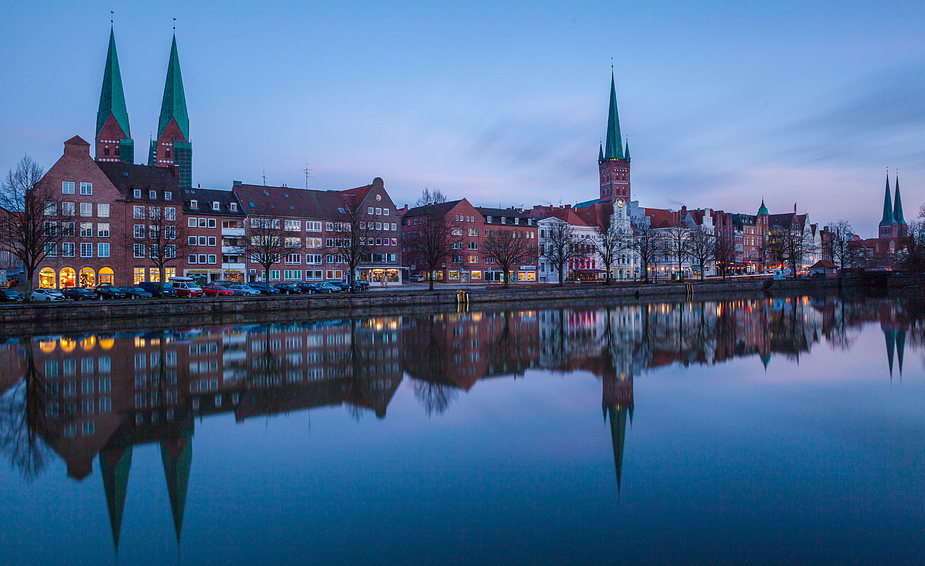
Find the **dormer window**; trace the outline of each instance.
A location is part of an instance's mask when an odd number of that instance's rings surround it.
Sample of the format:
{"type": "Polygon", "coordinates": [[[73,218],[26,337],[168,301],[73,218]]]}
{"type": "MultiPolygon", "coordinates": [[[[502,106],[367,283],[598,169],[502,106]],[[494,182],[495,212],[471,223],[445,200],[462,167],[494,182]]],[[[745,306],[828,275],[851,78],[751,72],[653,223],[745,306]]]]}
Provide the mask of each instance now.
{"type": "Polygon", "coordinates": [[[172,192],[168,191],[165,191],[164,195],[164,199],[165,201],[169,201],[172,200],[172,192]]]}
{"type": "Polygon", "coordinates": [[[198,209],[198,204],[197,200],[193,199],[194,200],[190,200],[190,208],[193,209],[198,209]]]}
{"type": "Polygon", "coordinates": [[[140,189],[134,189],[133,193],[133,197],[137,199],[140,199],[142,196],[142,190],[140,189]]]}
{"type": "Polygon", "coordinates": [[[236,211],[237,211],[237,204],[235,203],[229,203],[229,210],[233,212],[236,211]]]}
{"type": "Polygon", "coordinates": [[[157,196],[157,194],[155,190],[150,190],[149,193],[149,200],[156,200],[157,196]]]}
{"type": "Polygon", "coordinates": [[[212,204],[212,210],[215,211],[219,211],[220,209],[220,203],[217,201],[213,201],[212,204]]]}

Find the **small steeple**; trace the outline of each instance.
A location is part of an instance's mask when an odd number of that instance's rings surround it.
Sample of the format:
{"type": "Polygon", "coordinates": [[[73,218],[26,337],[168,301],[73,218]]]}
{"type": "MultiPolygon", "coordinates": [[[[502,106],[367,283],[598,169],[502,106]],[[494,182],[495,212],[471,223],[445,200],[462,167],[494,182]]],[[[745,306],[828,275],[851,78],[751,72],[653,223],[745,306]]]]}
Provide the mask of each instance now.
{"type": "Polygon", "coordinates": [[[179,61],[176,38],[174,34],[169,60],[158,129],[158,139],[168,126],[171,120],[175,120],[184,137],[189,141],[189,120],[179,61]]]}
{"type": "Polygon", "coordinates": [[[114,30],[111,28],[107,59],[104,70],[97,121],[96,132],[98,136],[110,115],[114,116],[127,139],[131,137],[120,70],[114,37],[114,30]]]}
{"type": "Polygon", "coordinates": [[[611,159],[624,159],[618,113],[615,89],[615,81],[612,73],[612,79],[606,141],[604,158],[608,160],[611,159]]]}
{"type": "Polygon", "coordinates": [[[602,143],[600,146],[599,152],[599,156],[598,161],[601,162],[604,160],[603,147],[602,143]]]}
{"type": "Polygon", "coordinates": [[[890,195],[889,179],[887,174],[883,209],[883,216],[880,225],[886,225],[894,222],[893,212],[893,208],[890,195]]]}
{"type": "Polygon", "coordinates": [[[768,215],[769,213],[764,201],[762,197],[761,205],[759,209],[758,210],[758,215],[768,215]]]}
{"type": "Polygon", "coordinates": [[[629,147],[628,138],[626,141],[625,150],[624,155],[625,153],[625,159],[629,160],[630,158],[630,151],[629,147]]]}
{"type": "Polygon", "coordinates": [[[903,214],[900,193],[898,178],[898,172],[895,181],[895,195],[894,202],[893,217],[895,222],[902,225],[906,224],[903,214]]]}

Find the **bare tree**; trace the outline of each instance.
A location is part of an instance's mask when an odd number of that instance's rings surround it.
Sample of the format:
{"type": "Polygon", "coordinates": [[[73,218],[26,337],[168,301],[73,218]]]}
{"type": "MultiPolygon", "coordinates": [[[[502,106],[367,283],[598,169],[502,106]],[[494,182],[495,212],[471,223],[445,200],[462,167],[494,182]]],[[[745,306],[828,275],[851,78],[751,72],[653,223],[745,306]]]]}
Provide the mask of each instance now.
{"type": "Polygon", "coordinates": [[[269,293],[270,277],[270,270],[273,265],[279,263],[284,255],[289,249],[287,245],[283,219],[277,216],[250,217],[247,227],[246,235],[243,241],[242,251],[251,262],[261,265],[264,269],[264,282],[269,293]]]}
{"type": "Polygon", "coordinates": [[[708,262],[714,259],[716,240],[713,235],[707,232],[702,226],[698,226],[695,230],[691,231],[689,236],[688,245],[689,256],[698,265],[700,273],[700,280],[703,281],[705,274],[705,268],[708,262]]]}
{"type": "Polygon", "coordinates": [[[440,204],[446,202],[447,198],[439,189],[435,189],[432,191],[428,188],[426,186],[421,195],[415,203],[415,207],[425,206],[435,204],[440,204]]]}
{"type": "Polygon", "coordinates": [[[907,233],[902,244],[904,253],[903,265],[905,269],[921,274],[925,268],[925,205],[921,205],[918,219],[909,223],[907,233]]]}
{"type": "Polygon", "coordinates": [[[166,281],[166,267],[172,263],[182,263],[183,258],[190,247],[185,226],[181,223],[177,223],[176,208],[168,207],[150,206],[146,207],[138,206],[135,219],[140,222],[147,220],[147,224],[135,224],[132,242],[133,253],[135,257],[147,257],[150,263],[157,269],[162,288],[166,281]]]}
{"type": "Polygon", "coordinates": [[[854,233],[848,221],[842,220],[828,224],[829,240],[827,243],[832,260],[838,264],[840,268],[844,268],[849,258],[849,248],[848,243],[853,239],[854,233]]]}
{"type": "Polygon", "coordinates": [[[341,221],[335,222],[335,230],[338,234],[334,239],[334,246],[328,250],[338,255],[340,259],[348,265],[348,281],[350,292],[355,292],[356,272],[359,265],[371,253],[375,239],[371,236],[374,223],[366,220],[367,216],[366,210],[358,205],[352,208],[345,203],[344,208],[344,214],[339,217],[341,221]]]}
{"type": "Polygon", "coordinates": [[[632,226],[634,234],[630,244],[631,249],[636,253],[640,260],[645,282],[649,283],[649,266],[655,259],[657,255],[662,249],[662,234],[651,226],[648,217],[643,216],[632,219],[632,226]]]}
{"type": "Polygon", "coordinates": [[[427,275],[430,291],[434,288],[433,273],[454,250],[454,244],[462,242],[462,232],[460,227],[451,222],[431,204],[424,207],[422,214],[415,214],[412,218],[407,215],[403,222],[407,222],[404,232],[410,256],[415,265],[421,264],[427,268],[427,275]]]}
{"type": "Polygon", "coordinates": [[[723,230],[716,233],[715,237],[713,255],[715,263],[717,269],[725,280],[728,273],[735,262],[736,255],[735,232],[723,230]]]}
{"type": "Polygon", "coordinates": [[[484,242],[483,256],[497,263],[503,272],[503,283],[505,288],[509,287],[512,268],[516,265],[526,263],[531,263],[535,260],[537,251],[533,245],[528,243],[524,233],[513,230],[499,229],[490,229],[488,238],[484,242]]]}
{"type": "Polygon", "coordinates": [[[630,244],[629,239],[632,234],[627,234],[621,226],[614,222],[612,214],[600,213],[595,226],[596,236],[596,250],[606,271],[605,284],[611,284],[612,268],[617,262],[619,256],[630,244]]]}
{"type": "Polygon", "coordinates": [[[689,231],[684,225],[676,225],[670,227],[664,234],[664,244],[666,250],[676,262],[679,278],[683,272],[682,262],[688,257],[689,251],[689,231]]]}
{"type": "Polygon", "coordinates": [[[25,299],[30,301],[35,272],[46,257],[55,257],[64,232],[61,222],[73,216],[73,211],[64,211],[58,195],[52,186],[40,182],[44,170],[26,154],[18,163],[15,171],[10,170],[0,186],[0,247],[5,247],[23,263],[25,271],[25,299]]]}
{"type": "Polygon", "coordinates": [[[806,254],[812,253],[813,249],[813,245],[809,237],[805,234],[803,228],[797,225],[794,225],[788,228],[784,228],[779,234],[781,244],[784,257],[791,267],[793,276],[796,277],[802,264],[803,258],[806,254]]]}
{"type": "Polygon", "coordinates": [[[564,284],[565,272],[568,265],[584,256],[585,252],[575,232],[574,227],[566,222],[554,218],[547,231],[547,236],[540,252],[558,271],[558,279],[560,285],[564,284]]]}

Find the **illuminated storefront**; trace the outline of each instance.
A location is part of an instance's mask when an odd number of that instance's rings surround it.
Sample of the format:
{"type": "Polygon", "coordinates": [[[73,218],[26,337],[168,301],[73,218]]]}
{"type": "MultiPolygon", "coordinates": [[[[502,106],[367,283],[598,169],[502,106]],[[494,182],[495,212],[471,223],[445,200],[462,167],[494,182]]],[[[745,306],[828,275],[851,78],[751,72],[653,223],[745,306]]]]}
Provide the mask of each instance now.
{"type": "Polygon", "coordinates": [[[67,268],[63,268],[60,272],[59,279],[61,288],[76,287],[76,273],[74,269],[69,267],[67,268]]]}
{"type": "Polygon", "coordinates": [[[92,287],[96,285],[96,275],[94,269],[87,267],[85,267],[80,269],[80,277],[79,279],[81,287],[92,287]]]}
{"type": "Polygon", "coordinates": [[[42,268],[39,274],[39,286],[42,288],[56,288],[56,275],[54,270],[46,267],[47,268],[42,268]]]}
{"type": "Polygon", "coordinates": [[[112,269],[108,267],[100,268],[99,275],[99,284],[106,284],[113,285],[115,284],[114,273],[112,269]]]}

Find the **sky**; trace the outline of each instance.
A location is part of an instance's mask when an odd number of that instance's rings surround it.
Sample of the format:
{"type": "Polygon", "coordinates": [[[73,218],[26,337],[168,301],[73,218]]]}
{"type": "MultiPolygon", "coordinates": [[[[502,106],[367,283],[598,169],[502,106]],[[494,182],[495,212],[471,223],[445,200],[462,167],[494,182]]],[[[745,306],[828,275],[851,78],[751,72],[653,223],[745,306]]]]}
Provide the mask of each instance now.
{"type": "Polygon", "coordinates": [[[597,149],[605,136],[612,57],[622,132],[631,145],[633,197],[644,207],[718,209],[755,214],[763,197],[771,213],[799,210],[820,224],[847,219],[861,237],[874,237],[881,216],[885,174],[899,172],[905,218],[914,219],[925,199],[925,7],[922,1],[728,1],[446,2],[374,2],[358,1],[189,3],[167,0],[155,3],[25,2],[5,6],[0,25],[0,53],[4,69],[0,100],[0,171],[7,172],[27,153],[48,170],[62,154],[64,141],[77,134],[92,142],[113,9],[115,34],[137,162],[145,158],[148,139],[156,133],[174,19],[193,143],[193,183],[226,190],[235,181],[303,186],[319,189],[343,189],[364,185],[381,176],[395,204],[413,203],[425,187],[484,206],[527,206],[578,202],[598,197],[597,149]]]}

